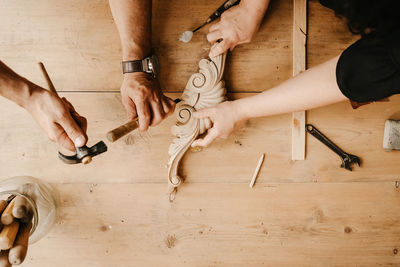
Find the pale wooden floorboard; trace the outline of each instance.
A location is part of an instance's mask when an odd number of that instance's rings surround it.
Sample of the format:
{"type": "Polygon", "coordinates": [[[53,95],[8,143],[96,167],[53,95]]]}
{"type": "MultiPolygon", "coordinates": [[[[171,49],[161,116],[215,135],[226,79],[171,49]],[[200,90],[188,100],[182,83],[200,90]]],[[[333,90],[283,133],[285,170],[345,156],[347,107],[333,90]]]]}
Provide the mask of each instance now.
{"type": "Polygon", "coordinates": [[[165,194],[165,185],[151,185],[125,184],[117,185],[55,184],[61,195],[61,209],[60,220],[50,233],[38,243],[31,246],[25,266],[87,267],[132,266],[358,266],[395,266],[400,264],[399,256],[392,253],[399,245],[400,226],[399,221],[400,205],[400,193],[393,183],[272,184],[256,185],[254,190],[243,184],[187,184],[182,187],[173,203],[169,203],[165,194]]]}

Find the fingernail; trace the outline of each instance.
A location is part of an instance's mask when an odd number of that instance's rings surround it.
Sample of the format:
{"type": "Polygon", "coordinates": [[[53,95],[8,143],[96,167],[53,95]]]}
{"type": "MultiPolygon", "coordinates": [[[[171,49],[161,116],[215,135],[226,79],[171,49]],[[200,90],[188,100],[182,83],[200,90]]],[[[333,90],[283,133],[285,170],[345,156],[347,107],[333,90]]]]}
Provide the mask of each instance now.
{"type": "Polygon", "coordinates": [[[76,138],[74,144],[75,142],[75,146],[77,147],[81,147],[84,146],[85,140],[83,136],[80,136],[76,138]]]}

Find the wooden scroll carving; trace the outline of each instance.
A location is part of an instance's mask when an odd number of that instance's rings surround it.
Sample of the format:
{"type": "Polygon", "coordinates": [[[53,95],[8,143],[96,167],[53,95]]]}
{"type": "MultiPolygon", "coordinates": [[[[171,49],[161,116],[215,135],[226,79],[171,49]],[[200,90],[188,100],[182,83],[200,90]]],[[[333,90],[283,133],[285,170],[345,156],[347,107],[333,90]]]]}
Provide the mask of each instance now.
{"type": "Polygon", "coordinates": [[[199,72],[192,75],[188,82],[181,98],[182,102],[177,107],[175,112],[178,120],[171,130],[175,138],[169,148],[169,153],[170,157],[168,165],[168,182],[170,192],[174,191],[183,181],[183,178],[178,175],[179,164],[186,152],[190,147],[193,141],[201,134],[205,133],[213,125],[209,118],[199,120],[193,117],[193,112],[205,108],[214,106],[226,100],[226,94],[225,83],[222,79],[225,65],[226,53],[211,59],[202,59],[199,63],[199,72]]]}

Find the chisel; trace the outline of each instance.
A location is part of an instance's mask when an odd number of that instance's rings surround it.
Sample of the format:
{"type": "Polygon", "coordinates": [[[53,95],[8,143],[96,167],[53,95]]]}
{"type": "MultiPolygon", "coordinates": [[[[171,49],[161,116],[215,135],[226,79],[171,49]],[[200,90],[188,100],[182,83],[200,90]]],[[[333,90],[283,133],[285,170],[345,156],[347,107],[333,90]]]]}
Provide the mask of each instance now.
{"type": "Polygon", "coordinates": [[[215,11],[211,14],[205,22],[194,30],[192,31],[186,31],[181,35],[179,40],[185,43],[189,42],[192,38],[193,34],[194,33],[206,25],[212,22],[221,16],[223,12],[224,12],[230,8],[240,3],[240,0],[227,0],[215,11]]]}

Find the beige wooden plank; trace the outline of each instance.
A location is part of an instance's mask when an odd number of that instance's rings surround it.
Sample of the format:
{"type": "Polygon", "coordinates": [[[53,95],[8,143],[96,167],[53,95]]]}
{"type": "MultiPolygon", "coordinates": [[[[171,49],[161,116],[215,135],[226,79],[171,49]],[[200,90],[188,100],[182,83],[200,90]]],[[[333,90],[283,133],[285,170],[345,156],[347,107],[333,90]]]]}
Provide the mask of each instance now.
{"type": "MultiPolygon", "coordinates": [[[[314,181],[319,182],[342,181],[394,181],[400,172],[400,165],[398,161],[399,152],[383,152],[382,145],[384,123],[387,118],[400,119],[398,108],[400,104],[400,96],[395,96],[390,102],[372,104],[353,110],[347,102],[337,104],[314,110],[308,111],[308,121],[312,123],[347,152],[360,156],[363,161],[362,167],[350,172],[339,168],[341,162],[338,156],[312,137],[308,138],[308,156],[306,161],[291,161],[290,131],[291,114],[250,120],[243,129],[239,130],[226,140],[219,140],[200,152],[189,152],[182,164],[181,174],[187,178],[187,182],[237,182],[249,184],[255,165],[261,153],[266,153],[266,160],[256,183],[275,182],[299,182],[314,181]]],[[[168,155],[168,147],[172,140],[170,128],[175,122],[175,118],[171,117],[159,126],[142,135],[136,132],[131,136],[111,145],[105,139],[106,132],[125,121],[125,112],[121,104],[119,95],[112,93],[66,93],[64,94],[89,121],[90,146],[103,138],[109,146],[109,152],[98,157],[88,166],[74,166],[64,165],[57,157],[57,147],[46,139],[29,114],[14,104],[4,99],[0,99],[0,141],[1,145],[0,162],[0,177],[28,174],[44,178],[53,182],[80,182],[125,183],[136,182],[166,183],[168,155]]],[[[234,94],[234,98],[249,96],[246,94],[234,94]]],[[[169,95],[174,98],[179,94],[169,95]]]]}
{"type": "Polygon", "coordinates": [[[391,183],[310,184],[267,184],[250,189],[246,184],[185,184],[172,204],[167,200],[164,185],[126,184],[117,185],[63,184],[55,185],[61,194],[60,219],[51,232],[42,240],[30,247],[25,266],[34,267],[64,267],[155,266],[355,266],[399,266],[400,258],[392,252],[399,247],[400,191],[391,183]]]}
{"type": "MultiPolygon", "coordinates": [[[[293,76],[296,76],[305,70],[306,66],[306,53],[307,31],[307,0],[294,0],[294,4],[293,7],[294,11],[293,20],[293,76]]],[[[306,116],[305,111],[292,112],[292,160],[305,160],[305,126],[306,116]]]]}
{"type": "Polygon", "coordinates": [[[331,10],[321,5],[318,0],[309,0],[308,9],[308,27],[307,50],[307,67],[310,68],[320,64],[340,54],[345,49],[359,38],[359,36],[353,35],[350,32],[344,20],[336,17],[334,11],[331,10]]]}
{"type": "MultiPolygon", "coordinates": [[[[44,62],[58,90],[86,90],[103,91],[118,90],[122,80],[120,65],[121,50],[119,37],[110,13],[107,0],[82,1],[78,0],[39,0],[35,1],[23,0],[5,0],[0,2],[0,58],[21,74],[40,84],[45,85],[37,68],[37,61],[44,62]]],[[[226,72],[228,88],[233,91],[251,91],[268,89],[291,76],[291,56],[292,0],[281,0],[272,2],[265,21],[256,37],[251,44],[239,46],[228,60],[226,72]]],[[[160,58],[162,70],[160,76],[161,83],[165,91],[180,91],[185,87],[187,80],[198,69],[197,62],[206,54],[210,46],[206,40],[207,27],[195,34],[192,42],[185,44],[178,41],[180,33],[194,28],[205,20],[219,4],[213,0],[195,1],[177,0],[173,1],[155,0],[153,10],[153,38],[154,48],[160,58]]]]}

